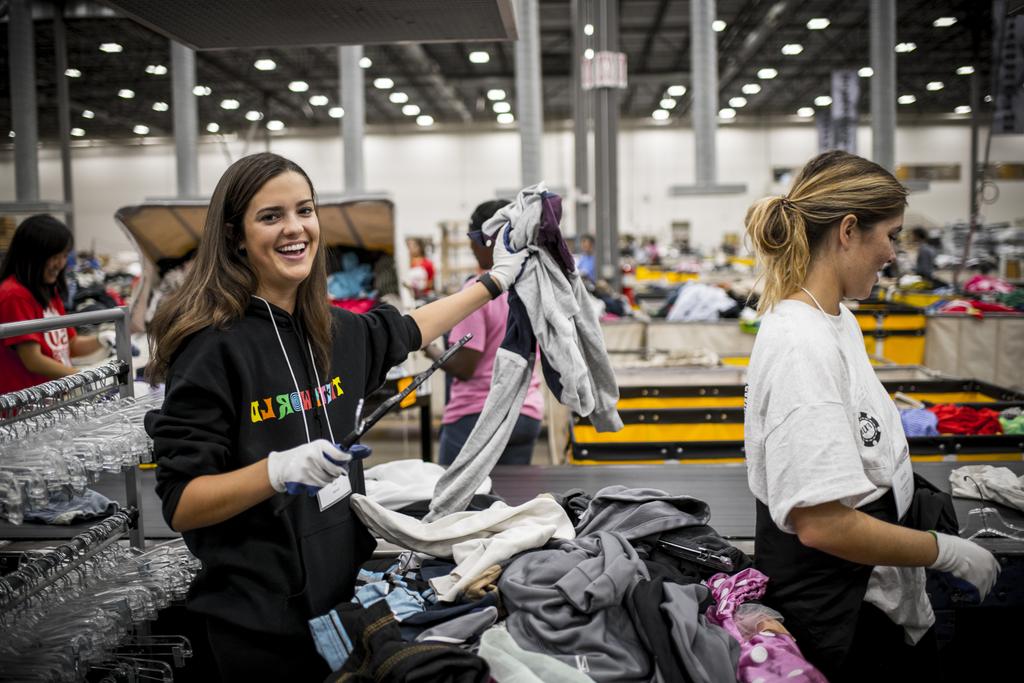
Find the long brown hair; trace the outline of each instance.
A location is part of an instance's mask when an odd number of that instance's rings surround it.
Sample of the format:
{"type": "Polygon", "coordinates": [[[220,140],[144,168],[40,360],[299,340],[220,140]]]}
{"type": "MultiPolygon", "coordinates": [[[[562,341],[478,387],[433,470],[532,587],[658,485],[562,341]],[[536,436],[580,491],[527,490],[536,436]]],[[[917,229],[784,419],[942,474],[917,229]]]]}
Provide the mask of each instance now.
{"type": "MultiPolygon", "coordinates": [[[[154,351],[147,370],[150,381],[157,382],[166,378],[171,361],[184,342],[193,334],[211,325],[223,329],[241,318],[259,284],[257,274],[240,248],[244,239],[244,215],[253,196],[270,180],[286,172],[297,172],[308,182],[315,203],[315,193],[308,175],[294,162],[272,153],[259,153],[239,159],[228,168],[220,179],[212,196],[197,254],[185,284],[158,307],[149,328],[150,345],[154,351]]],[[[326,288],[326,264],[325,249],[321,238],[310,274],[299,286],[296,299],[295,317],[300,320],[310,339],[317,365],[322,372],[328,372],[331,341],[331,319],[326,288]]]]}
{"type": "Polygon", "coordinates": [[[804,282],[813,255],[831,229],[836,228],[846,215],[855,215],[859,229],[870,230],[881,221],[901,215],[906,206],[907,191],[891,173],[876,163],[843,151],[831,151],[819,155],[808,162],[797,176],[788,196],[768,197],[755,202],[749,209],[745,220],[747,235],[751,242],[765,282],[765,287],[758,306],[759,312],[770,310],[777,302],[795,292],[804,282]]]}

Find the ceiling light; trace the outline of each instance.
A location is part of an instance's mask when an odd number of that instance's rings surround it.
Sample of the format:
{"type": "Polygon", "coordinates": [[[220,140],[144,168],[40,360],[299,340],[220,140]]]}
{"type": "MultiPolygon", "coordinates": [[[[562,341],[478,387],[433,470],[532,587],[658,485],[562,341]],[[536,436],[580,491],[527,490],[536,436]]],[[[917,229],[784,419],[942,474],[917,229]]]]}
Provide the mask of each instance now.
{"type": "Polygon", "coordinates": [[[727,26],[726,22],[722,20],[714,20],[712,23],[712,27],[713,31],[717,32],[721,32],[725,30],[727,26]]]}
{"type": "Polygon", "coordinates": [[[262,58],[264,59],[259,59],[254,62],[254,66],[257,70],[264,71],[270,71],[276,69],[276,63],[274,60],[267,58],[262,58]]]}
{"type": "Polygon", "coordinates": [[[486,95],[488,100],[494,101],[503,100],[506,98],[506,92],[501,89],[489,89],[486,95]]]}
{"type": "Polygon", "coordinates": [[[16,136],[16,135],[15,131],[11,130],[8,135],[9,138],[15,138],[16,136]]]}
{"type": "Polygon", "coordinates": [[[240,104],[237,99],[225,99],[220,102],[220,107],[226,110],[235,110],[239,108],[240,104]]]}
{"type": "Polygon", "coordinates": [[[895,47],[895,52],[900,53],[910,53],[916,49],[916,43],[910,42],[900,42],[895,47]]]}
{"type": "Polygon", "coordinates": [[[396,91],[389,94],[389,99],[392,103],[399,104],[403,104],[408,102],[409,96],[405,93],[401,91],[396,91]]]}
{"type": "Polygon", "coordinates": [[[496,119],[499,124],[510,124],[514,123],[515,119],[512,113],[502,113],[497,115],[496,119]]]}
{"type": "Polygon", "coordinates": [[[938,91],[943,90],[944,86],[943,82],[939,81],[932,81],[926,84],[926,89],[929,91],[938,91]]]}
{"type": "Polygon", "coordinates": [[[897,98],[897,102],[902,105],[912,104],[916,102],[916,96],[910,94],[906,95],[902,95],[897,98]]]}
{"type": "Polygon", "coordinates": [[[207,124],[206,129],[209,133],[213,133],[214,134],[219,132],[220,128],[219,124],[215,122],[210,122],[212,123],[207,124]]]}
{"type": "Polygon", "coordinates": [[[135,94],[133,90],[129,89],[122,89],[118,91],[118,96],[124,99],[130,99],[134,98],[135,94]]]}
{"type": "Polygon", "coordinates": [[[363,56],[359,61],[359,66],[364,69],[370,68],[373,64],[372,60],[368,57],[363,56]]]}
{"type": "Polygon", "coordinates": [[[300,93],[306,92],[309,88],[309,84],[307,82],[299,80],[289,82],[288,88],[291,92],[300,93]]]}
{"type": "Polygon", "coordinates": [[[433,125],[434,121],[433,117],[429,115],[424,114],[420,115],[416,118],[416,124],[420,126],[425,127],[433,125]]]}
{"type": "Polygon", "coordinates": [[[667,110],[661,109],[657,109],[652,112],[652,118],[659,121],[667,120],[670,114],[667,110]]]}
{"type": "Polygon", "coordinates": [[[195,96],[208,96],[212,94],[212,90],[209,86],[201,85],[196,85],[192,91],[195,96]]]}
{"type": "Polygon", "coordinates": [[[687,90],[685,86],[681,85],[672,85],[666,90],[666,94],[671,97],[681,97],[685,94],[687,90]]]}
{"type": "Polygon", "coordinates": [[[474,51],[469,54],[468,58],[471,63],[480,64],[488,63],[490,59],[489,53],[485,51],[474,51]]]}
{"type": "Polygon", "coordinates": [[[169,107],[168,103],[162,101],[158,101],[151,106],[154,111],[162,112],[167,111],[169,107]]]}
{"type": "Polygon", "coordinates": [[[276,132],[284,129],[285,125],[283,121],[277,120],[271,120],[266,123],[267,130],[276,132]]]}
{"type": "Polygon", "coordinates": [[[83,128],[75,127],[70,130],[70,135],[76,137],[82,137],[86,134],[83,128]]]}
{"type": "Polygon", "coordinates": [[[957,23],[957,19],[954,17],[939,17],[933,21],[932,26],[938,28],[943,28],[952,26],[957,23]]]}
{"type": "Polygon", "coordinates": [[[741,108],[747,105],[748,101],[745,97],[737,96],[729,99],[729,106],[733,108],[741,108]]]}
{"type": "Polygon", "coordinates": [[[95,118],[95,113],[91,110],[83,110],[81,115],[82,117],[87,119],[91,119],[95,118]]]}
{"type": "Polygon", "coordinates": [[[954,113],[959,114],[970,114],[972,110],[969,105],[961,105],[954,108],[954,113]]]}
{"type": "Polygon", "coordinates": [[[793,43],[791,44],[785,44],[781,49],[782,54],[790,56],[797,55],[803,52],[803,47],[801,44],[793,43]]]}
{"type": "Polygon", "coordinates": [[[663,98],[659,103],[660,108],[665,109],[672,109],[676,106],[677,102],[675,99],[669,98],[663,98]]]}
{"type": "Polygon", "coordinates": [[[773,68],[763,68],[757,71],[757,77],[763,80],[768,80],[773,79],[778,76],[778,71],[773,68]]]}
{"type": "Polygon", "coordinates": [[[255,110],[251,110],[245,113],[245,117],[247,120],[253,122],[258,121],[263,118],[263,114],[259,111],[255,110]]]}
{"type": "Polygon", "coordinates": [[[315,106],[326,106],[329,102],[329,98],[324,95],[319,94],[311,96],[308,100],[310,105],[315,106]]]}
{"type": "Polygon", "coordinates": [[[589,23],[584,25],[583,31],[585,35],[590,36],[594,34],[594,25],[589,23]]]}
{"type": "Polygon", "coordinates": [[[719,110],[719,117],[727,120],[732,119],[736,117],[736,113],[735,109],[728,107],[719,110]]]}
{"type": "Polygon", "coordinates": [[[762,89],[760,85],[756,83],[748,83],[743,85],[741,89],[744,94],[751,95],[758,94],[762,89]]]}
{"type": "Polygon", "coordinates": [[[993,99],[991,95],[985,95],[983,99],[985,103],[990,103],[994,100],[993,99]]]}
{"type": "Polygon", "coordinates": [[[811,30],[821,30],[827,28],[830,24],[830,20],[826,18],[812,18],[807,22],[806,27],[811,30]]]}
{"type": "Polygon", "coordinates": [[[498,114],[502,113],[506,113],[511,111],[511,107],[510,103],[504,101],[501,101],[493,103],[492,108],[494,112],[498,114]]]}
{"type": "Polygon", "coordinates": [[[591,48],[586,48],[584,52],[584,57],[588,60],[592,60],[594,57],[594,50],[591,48]]]}
{"type": "Polygon", "coordinates": [[[414,104],[407,104],[402,107],[402,113],[407,116],[415,116],[420,114],[421,110],[419,106],[414,104]]]}
{"type": "Polygon", "coordinates": [[[821,95],[823,96],[818,96],[814,99],[814,103],[816,106],[823,107],[828,106],[832,104],[832,98],[827,95],[821,95]]]}
{"type": "Polygon", "coordinates": [[[796,112],[798,117],[805,118],[810,118],[814,116],[815,112],[812,107],[801,107],[796,112]]]}
{"type": "Polygon", "coordinates": [[[975,70],[973,66],[968,65],[966,66],[957,67],[956,71],[957,75],[969,75],[975,73],[975,70]]]}
{"type": "Polygon", "coordinates": [[[146,65],[145,71],[147,74],[156,75],[163,75],[167,74],[168,70],[166,66],[162,65],[151,65],[146,65]]]}
{"type": "Polygon", "coordinates": [[[113,42],[103,43],[99,46],[100,50],[106,53],[118,53],[122,52],[123,48],[119,43],[113,42]]]}
{"type": "Polygon", "coordinates": [[[339,106],[331,107],[328,112],[331,118],[339,119],[344,116],[344,109],[339,106]]]}
{"type": "Polygon", "coordinates": [[[381,77],[374,79],[373,84],[375,88],[385,90],[390,89],[394,87],[394,83],[392,79],[385,77],[381,77]]]}
{"type": "Polygon", "coordinates": [[[862,78],[867,78],[872,77],[874,72],[872,67],[863,67],[858,70],[858,76],[862,78]]]}
{"type": "Polygon", "coordinates": [[[71,78],[79,78],[82,74],[80,70],[76,68],[67,68],[64,73],[65,76],[71,78]]]}
{"type": "Polygon", "coordinates": [[[145,125],[140,124],[133,127],[133,132],[138,135],[147,135],[150,131],[149,127],[145,125]]]}

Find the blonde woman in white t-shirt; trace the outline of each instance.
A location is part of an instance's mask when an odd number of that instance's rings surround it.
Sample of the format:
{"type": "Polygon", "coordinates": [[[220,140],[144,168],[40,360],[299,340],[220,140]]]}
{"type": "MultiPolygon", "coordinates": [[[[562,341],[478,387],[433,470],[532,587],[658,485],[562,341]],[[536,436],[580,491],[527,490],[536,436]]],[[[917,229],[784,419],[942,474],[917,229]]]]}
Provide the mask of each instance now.
{"type": "MultiPolygon", "coordinates": [[[[907,192],[889,172],[868,160],[836,150],[815,157],[801,171],[788,195],[759,200],[747,213],[746,228],[765,281],[759,308],[765,313],[750,360],[745,413],[745,441],[749,485],[757,501],[756,565],[771,578],[764,602],[780,611],[806,657],[832,680],[930,680],[937,663],[933,613],[924,588],[926,567],[949,572],[975,587],[982,598],[992,588],[1000,568],[994,557],[980,546],[937,528],[937,510],[950,502],[937,492],[924,493],[924,480],[915,480],[898,411],[872,370],[857,321],[841,300],[868,298],[880,270],[895,258],[894,245],[901,230],[907,192]]],[[[955,524],[942,527],[955,534],[955,524]]]]}

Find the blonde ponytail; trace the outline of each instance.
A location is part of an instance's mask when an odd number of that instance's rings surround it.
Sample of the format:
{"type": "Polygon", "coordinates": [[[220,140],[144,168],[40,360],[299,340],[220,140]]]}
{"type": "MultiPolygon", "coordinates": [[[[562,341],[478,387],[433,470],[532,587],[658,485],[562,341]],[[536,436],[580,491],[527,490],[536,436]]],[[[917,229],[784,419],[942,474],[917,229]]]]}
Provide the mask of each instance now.
{"type": "Polygon", "coordinates": [[[765,285],[758,306],[758,312],[766,312],[781,300],[797,291],[803,284],[817,249],[830,230],[837,227],[845,215],[856,215],[860,229],[869,230],[880,221],[902,214],[906,204],[907,191],[888,171],[874,163],[846,152],[832,151],[819,155],[806,164],[795,180],[788,196],[763,198],[749,208],[745,221],[747,236],[753,248],[765,285]]]}

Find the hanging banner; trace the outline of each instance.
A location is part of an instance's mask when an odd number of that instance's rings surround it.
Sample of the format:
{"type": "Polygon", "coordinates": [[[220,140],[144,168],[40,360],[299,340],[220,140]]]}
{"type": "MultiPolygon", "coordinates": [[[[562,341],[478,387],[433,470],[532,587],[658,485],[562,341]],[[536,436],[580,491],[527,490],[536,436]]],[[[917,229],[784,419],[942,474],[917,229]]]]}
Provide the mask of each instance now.
{"type": "Polygon", "coordinates": [[[830,145],[827,149],[834,149],[846,151],[853,154],[857,154],[857,140],[858,108],[860,89],[860,79],[856,70],[837,70],[832,72],[831,83],[831,93],[832,101],[830,111],[831,126],[830,145]]]}
{"type": "MultiPolygon", "coordinates": [[[[1024,134],[1024,16],[1009,17],[995,16],[995,35],[999,36],[1000,22],[1002,27],[1001,46],[997,44],[993,46],[994,63],[998,66],[994,81],[995,89],[994,95],[995,105],[992,129],[992,134],[1024,134]]],[[[978,78],[979,74],[973,74],[971,78],[978,78]]]]}
{"type": "Polygon", "coordinates": [[[595,53],[592,59],[582,58],[581,63],[581,86],[583,90],[589,90],[597,88],[608,88],[625,89],[627,85],[627,58],[625,53],[605,51],[595,53]]]}

